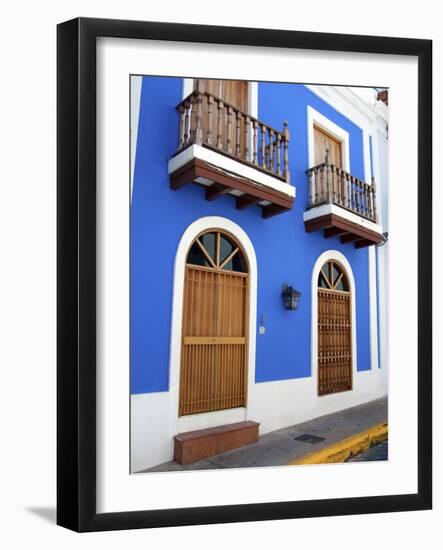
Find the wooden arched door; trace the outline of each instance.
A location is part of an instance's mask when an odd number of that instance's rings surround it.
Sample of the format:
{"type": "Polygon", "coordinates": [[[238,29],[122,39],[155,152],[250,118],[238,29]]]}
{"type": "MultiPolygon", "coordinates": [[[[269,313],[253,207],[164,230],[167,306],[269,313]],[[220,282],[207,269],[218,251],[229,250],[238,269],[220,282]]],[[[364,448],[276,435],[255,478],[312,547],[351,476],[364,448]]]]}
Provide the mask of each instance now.
{"type": "Polygon", "coordinates": [[[248,266],[243,251],[233,237],[219,230],[211,230],[201,235],[193,242],[188,253],[185,271],[185,280],[179,403],[179,415],[191,414],[245,406],[247,385],[247,344],[249,288],[248,266]]]}
{"type": "Polygon", "coordinates": [[[338,262],[328,261],[322,267],[318,279],[318,394],[322,395],[345,391],[352,389],[352,341],[351,318],[351,294],[348,279],[344,270],[338,262]]]}

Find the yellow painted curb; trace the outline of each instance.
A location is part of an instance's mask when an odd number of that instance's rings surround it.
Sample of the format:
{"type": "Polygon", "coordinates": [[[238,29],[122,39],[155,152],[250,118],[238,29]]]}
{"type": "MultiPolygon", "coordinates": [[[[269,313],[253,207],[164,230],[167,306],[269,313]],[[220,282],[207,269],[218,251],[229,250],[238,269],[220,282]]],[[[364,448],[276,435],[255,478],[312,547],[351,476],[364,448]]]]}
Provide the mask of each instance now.
{"type": "Polygon", "coordinates": [[[337,442],[330,446],[304,456],[288,463],[288,465],[314,464],[335,463],[345,462],[350,457],[367,449],[371,446],[387,439],[388,435],[388,423],[379,423],[363,431],[337,442]]]}

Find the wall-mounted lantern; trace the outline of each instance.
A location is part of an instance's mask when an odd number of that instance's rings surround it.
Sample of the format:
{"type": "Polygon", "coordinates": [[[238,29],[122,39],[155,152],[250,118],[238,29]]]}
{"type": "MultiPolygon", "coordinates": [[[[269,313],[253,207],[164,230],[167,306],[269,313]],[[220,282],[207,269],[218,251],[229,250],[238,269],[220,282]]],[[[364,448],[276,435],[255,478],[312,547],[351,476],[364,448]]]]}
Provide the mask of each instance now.
{"type": "Polygon", "coordinates": [[[285,308],[291,310],[296,310],[298,305],[299,300],[301,293],[293,288],[293,287],[286,284],[283,284],[282,292],[282,296],[285,308]]]}

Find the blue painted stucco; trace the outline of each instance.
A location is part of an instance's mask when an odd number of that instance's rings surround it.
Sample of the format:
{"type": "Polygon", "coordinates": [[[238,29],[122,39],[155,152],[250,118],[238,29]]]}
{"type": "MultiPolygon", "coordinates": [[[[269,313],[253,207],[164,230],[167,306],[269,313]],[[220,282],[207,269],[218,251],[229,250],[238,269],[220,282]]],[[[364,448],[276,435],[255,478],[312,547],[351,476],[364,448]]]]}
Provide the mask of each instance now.
{"type": "Polygon", "coordinates": [[[307,184],[305,171],[308,167],[307,104],[311,106],[347,131],[350,137],[350,169],[355,176],[364,179],[362,130],[302,85],[267,83],[259,83],[258,90],[259,119],[280,129],[284,120],[288,121],[291,134],[289,153],[291,180],[297,191],[294,208],[289,212],[264,221],[259,207],[236,211],[234,198],[226,196],[211,202],[204,200],[204,190],[197,185],[188,185],[177,191],[170,190],[166,163],[176,150],[178,131],[178,117],[175,107],[182,98],[183,79],[156,77],[143,77],[131,213],[131,393],[142,393],[168,391],[169,359],[174,261],[178,244],[185,229],[196,219],[210,215],[227,217],[242,227],[252,242],[256,252],[258,271],[257,322],[262,314],[266,317],[266,334],[257,336],[255,375],[256,382],[307,377],[311,375],[311,274],[316,260],[323,251],[333,248],[342,252],[351,264],[356,284],[357,370],[370,369],[368,257],[367,249],[356,250],[352,245],[342,245],[338,238],[325,240],[321,232],[306,234],[302,217],[307,203],[307,184]],[[281,287],[286,281],[302,293],[297,312],[284,310],[281,299],[281,287]]]}

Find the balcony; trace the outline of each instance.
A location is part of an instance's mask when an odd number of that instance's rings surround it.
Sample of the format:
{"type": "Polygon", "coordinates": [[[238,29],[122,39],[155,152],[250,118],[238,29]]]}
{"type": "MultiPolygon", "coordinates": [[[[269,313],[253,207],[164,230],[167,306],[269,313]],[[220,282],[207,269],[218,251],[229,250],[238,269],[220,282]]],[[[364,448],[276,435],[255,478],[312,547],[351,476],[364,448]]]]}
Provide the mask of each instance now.
{"type": "Polygon", "coordinates": [[[176,190],[191,183],[206,187],[205,200],[212,201],[224,195],[231,195],[236,202],[236,209],[241,210],[254,205],[261,207],[263,217],[267,218],[291,210],[295,196],[295,189],[290,183],[289,163],[288,156],[289,132],[286,122],[283,131],[277,130],[207,92],[194,91],[177,106],[179,114],[179,135],[177,151],[169,161],[168,168],[171,189],[176,190]]]}
{"type": "Polygon", "coordinates": [[[325,238],[339,237],[342,243],[353,243],[357,249],[381,243],[383,239],[382,227],[377,223],[376,202],[376,188],[374,178],[371,184],[366,183],[345,171],[329,163],[327,153],[325,162],[307,170],[309,195],[309,203],[308,208],[304,213],[305,231],[310,232],[323,230],[325,238]]]}

